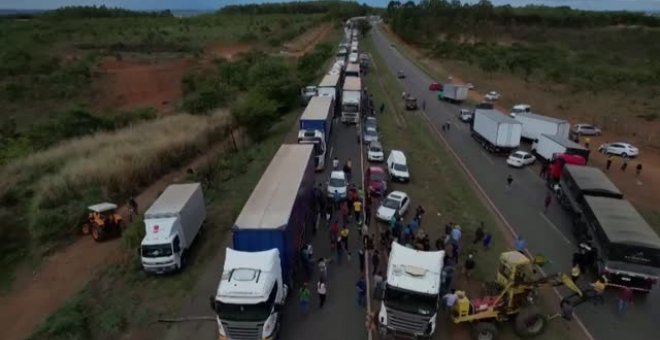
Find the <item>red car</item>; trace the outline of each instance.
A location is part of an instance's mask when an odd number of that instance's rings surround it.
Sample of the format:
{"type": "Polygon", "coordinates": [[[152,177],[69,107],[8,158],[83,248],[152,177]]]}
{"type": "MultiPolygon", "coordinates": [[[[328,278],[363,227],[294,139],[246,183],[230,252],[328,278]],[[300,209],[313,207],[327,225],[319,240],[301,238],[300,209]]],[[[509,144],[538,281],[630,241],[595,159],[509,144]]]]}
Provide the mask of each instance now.
{"type": "Polygon", "coordinates": [[[378,166],[371,166],[366,169],[365,175],[365,185],[368,189],[371,194],[380,195],[384,195],[387,190],[387,175],[385,171],[382,167],[378,166]]]}
{"type": "Polygon", "coordinates": [[[443,85],[439,83],[435,82],[434,82],[429,85],[429,90],[432,91],[442,91],[443,89],[443,85]]]}

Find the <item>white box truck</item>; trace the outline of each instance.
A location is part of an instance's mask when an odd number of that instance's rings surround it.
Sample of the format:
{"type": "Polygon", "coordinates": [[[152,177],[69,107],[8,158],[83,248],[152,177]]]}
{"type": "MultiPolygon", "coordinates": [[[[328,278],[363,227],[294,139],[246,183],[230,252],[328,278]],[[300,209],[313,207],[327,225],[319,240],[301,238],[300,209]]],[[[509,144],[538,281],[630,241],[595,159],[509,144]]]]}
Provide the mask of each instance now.
{"type": "Polygon", "coordinates": [[[565,137],[557,135],[541,134],[537,142],[532,143],[532,151],[538,156],[546,161],[550,161],[553,159],[553,155],[558,154],[570,154],[583,156],[585,160],[588,160],[590,150],[583,146],[572,141],[565,137]]]}
{"type": "Polygon", "coordinates": [[[512,113],[509,115],[522,124],[522,138],[532,141],[539,139],[542,134],[553,135],[557,135],[567,139],[570,131],[570,124],[568,121],[529,112],[519,112],[517,113],[512,113]]]}
{"type": "Polygon", "coordinates": [[[471,126],[471,134],[484,148],[490,152],[499,153],[508,153],[519,146],[521,137],[522,127],[521,123],[506,115],[496,110],[479,109],[475,109],[473,120],[471,126]]]}
{"type": "Polygon", "coordinates": [[[141,243],[140,252],[143,269],[148,273],[165,273],[184,269],[190,248],[199,232],[206,217],[205,203],[200,182],[187,184],[173,184],[168,187],[147,210],[144,215],[145,235],[141,243]]]}
{"type": "Polygon", "coordinates": [[[438,309],[441,303],[440,289],[444,255],[444,251],[421,251],[409,248],[394,242],[389,256],[385,288],[378,314],[378,319],[380,327],[380,333],[384,336],[388,334],[403,335],[417,339],[421,338],[430,339],[435,332],[438,309]]]}
{"type": "Polygon", "coordinates": [[[359,122],[362,105],[362,92],[361,79],[357,77],[346,77],[344,81],[341,102],[341,122],[346,124],[353,123],[357,124],[359,122]]]}
{"type": "Polygon", "coordinates": [[[460,103],[466,100],[468,96],[469,89],[467,85],[447,84],[443,84],[443,88],[441,92],[437,95],[442,98],[439,98],[454,103],[460,103]]]}
{"type": "Polygon", "coordinates": [[[326,74],[322,79],[320,83],[317,88],[318,96],[329,96],[336,100],[338,93],[340,81],[340,74],[326,74]]]}

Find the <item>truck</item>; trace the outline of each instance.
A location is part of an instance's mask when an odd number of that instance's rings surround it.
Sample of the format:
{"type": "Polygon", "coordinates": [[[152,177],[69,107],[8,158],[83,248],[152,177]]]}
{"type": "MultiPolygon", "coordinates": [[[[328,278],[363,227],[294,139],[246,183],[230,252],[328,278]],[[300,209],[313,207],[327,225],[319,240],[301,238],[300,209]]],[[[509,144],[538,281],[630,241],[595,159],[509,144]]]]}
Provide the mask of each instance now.
{"type": "Polygon", "coordinates": [[[478,141],[484,148],[490,152],[497,153],[507,153],[517,148],[520,144],[522,124],[512,118],[507,116],[496,110],[490,109],[475,109],[474,115],[471,124],[471,133],[474,139],[478,141]]]}
{"type": "MultiPolygon", "coordinates": [[[[585,196],[604,197],[623,199],[623,194],[600,169],[593,167],[567,164],[563,168],[563,172],[559,181],[558,200],[562,207],[566,210],[573,216],[578,216],[582,214],[582,208],[585,203],[584,200],[585,196]]],[[[575,234],[578,239],[582,238],[579,234],[575,234]]]]}
{"type": "Polygon", "coordinates": [[[326,74],[322,79],[317,88],[318,96],[329,96],[336,101],[337,100],[340,81],[340,74],[326,74]]]}
{"type": "MultiPolygon", "coordinates": [[[[541,134],[536,142],[533,143],[531,148],[533,152],[543,160],[547,162],[552,160],[554,154],[569,154],[582,156],[586,161],[589,158],[590,150],[583,146],[563,136],[546,134],[541,134]]],[[[524,123],[523,125],[523,132],[524,130],[524,123]]]]}
{"type": "Polygon", "coordinates": [[[360,78],[354,77],[346,77],[344,81],[341,101],[341,122],[346,124],[353,123],[357,124],[360,119],[360,114],[362,107],[362,86],[360,78]]]}
{"type": "Polygon", "coordinates": [[[597,274],[606,278],[608,287],[625,287],[645,293],[650,292],[660,277],[660,238],[628,200],[614,198],[585,195],[580,218],[575,220],[574,228],[583,229],[580,233],[589,235],[593,241],[593,246],[597,249],[596,258],[593,262],[594,269],[597,274]]]}
{"type": "Polygon", "coordinates": [[[460,103],[466,100],[468,97],[469,88],[465,85],[445,83],[441,92],[438,92],[438,97],[440,99],[455,103],[460,103]]]}
{"type": "Polygon", "coordinates": [[[299,120],[298,144],[310,144],[314,146],[314,161],[317,172],[325,168],[326,155],[332,126],[334,103],[334,99],[330,96],[324,96],[320,97],[316,96],[310,101],[299,120]]]}
{"type": "Polygon", "coordinates": [[[350,63],[346,68],[345,72],[345,76],[348,77],[358,77],[358,79],[361,75],[360,66],[360,64],[350,63]]]}
{"type": "Polygon", "coordinates": [[[516,113],[511,113],[510,116],[522,124],[522,138],[531,141],[539,140],[541,134],[554,135],[564,138],[568,138],[570,130],[570,124],[568,121],[529,112],[520,112],[516,113]]]}
{"type": "Polygon", "coordinates": [[[546,183],[549,187],[553,188],[560,180],[563,174],[563,170],[566,165],[584,166],[587,162],[585,158],[579,155],[568,154],[562,153],[555,153],[552,158],[548,163],[543,165],[548,167],[546,174],[546,183]]]}
{"type": "Polygon", "coordinates": [[[206,218],[206,209],[201,183],[188,183],[186,184],[170,184],[166,189],[147,210],[144,214],[145,235],[141,241],[140,252],[142,267],[146,273],[162,274],[182,270],[186,265],[190,250],[206,218]]]}
{"type": "Polygon", "coordinates": [[[310,237],[312,227],[315,222],[313,211],[313,196],[314,176],[311,145],[284,144],[279,148],[242,209],[234,224],[232,231],[233,246],[225,262],[229,266],[223,269],[223,275],[218,285],[216,295],[210,297],[211,307],[216,314],[220,339],[274,339],[278,337],[283,304],[293,280],[293,272],[303,246],[310,237]]]}
{"type": "Polygon", "coordinates": [[[442,297],[440,295],[441,276],[445,251],[420,251],[403,246],[396,242],[393,242],[388,262],[385,286],[378,314],[378,318],[381,335],[407,336],[417,338],[430,339],[435,331],[438,308],[441,304],[442,297]]]}

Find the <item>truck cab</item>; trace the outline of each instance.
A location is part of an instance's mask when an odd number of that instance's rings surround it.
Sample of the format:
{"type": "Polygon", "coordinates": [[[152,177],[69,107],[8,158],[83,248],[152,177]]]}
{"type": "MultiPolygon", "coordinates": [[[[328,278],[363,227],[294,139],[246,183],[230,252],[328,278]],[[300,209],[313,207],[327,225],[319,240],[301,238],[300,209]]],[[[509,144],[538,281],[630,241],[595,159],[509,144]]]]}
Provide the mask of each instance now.
{"type": "Polygon", "coordinates": [[[145,221],[146,234],[141,243],[141,257],[144,270],[149,273],[164,273],[179,270],[183,267],[182,259],[181,242],[179,234],[177,230],[181,227],[176,225],[178,223],[176,218],[164,218],[162,219],[150,219],[145,221]]]}
{"type": "Polygon", "coordinates": [[[298,136],[298,144],[311,144],[314,146],[313,150],[314,162],[316,170],[319,171],[323,170],[325,166],[326,152],[327,150],[325,137],[322,131],[316,130],[300,130],[298,136]]]}
{"type": "Polygon", "coordinates": [[[427,252],[411,249],[394,242],[389,259],[387,271],[387,279],[378,316],[381,335],[391,334],[412,337],[416,339],[430,339],[435,332],[437,315],[441,299],[440,292],[440,278],[443,265],[444,251],[427,252]]]}
{"type": "Polygon", "coordinates": [[[211,308],[216,314],[219,333],[219,339],[227,340],[242,339],[275,339],[279,332],[283,307],[288,293],[288,287],[283,281],[279,251],[275,249],[258,252],[243,252],[227,248],[223,273],[215,296],[210,297],[211,308]]]}

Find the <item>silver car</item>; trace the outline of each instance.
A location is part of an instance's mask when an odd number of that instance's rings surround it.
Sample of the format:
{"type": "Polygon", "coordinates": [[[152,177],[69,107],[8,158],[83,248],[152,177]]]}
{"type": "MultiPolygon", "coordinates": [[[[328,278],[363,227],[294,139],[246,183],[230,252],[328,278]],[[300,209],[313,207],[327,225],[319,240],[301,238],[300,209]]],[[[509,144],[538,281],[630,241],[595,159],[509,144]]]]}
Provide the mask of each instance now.
{"type": "Polygon", "coordinates": [[[585,135],[598,136],[602,134],[602,131],[597,127],[593,125],[589,124],[575,124],[572,129],[575,134],[581,135],[585,135]]]}
{"type": "Polygon", "coordinates": [[[378,134],[375,128],[371,127],[366,127],[363,134],[363,138],[364,142],[368,144],[374,142],[378,141],[378,134]]]}

